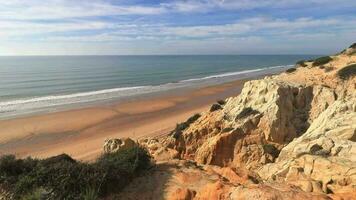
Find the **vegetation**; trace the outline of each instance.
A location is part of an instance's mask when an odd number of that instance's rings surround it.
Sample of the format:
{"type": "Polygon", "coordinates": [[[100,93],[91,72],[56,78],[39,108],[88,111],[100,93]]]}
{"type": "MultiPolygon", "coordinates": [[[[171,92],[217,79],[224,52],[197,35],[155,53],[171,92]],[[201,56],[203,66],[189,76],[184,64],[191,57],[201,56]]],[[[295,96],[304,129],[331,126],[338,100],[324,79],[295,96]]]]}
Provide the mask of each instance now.
{"type": "Polygon", "coordinates": [[[297,70],[295,69],[297,68],[290,68],[286,70],[287,73],[291,73],[297,70]]]}
{"type": "Polygon", "coordinates": [[[226,104],[225,100],[218,100],[217,103],[222,106],[226,104]]]}
{"type": "Polygon", "coordinates": [[[248,116],[253,115],[261,113],[260,112],[251,108],[252,107],[248,107],[246,108],[245,108],[237,115],[235,120],[245,118],[248,116]]]}
{"type": "Polygon", "coordinates": [[[356,75],[356,64],[352,64],[350,65],[349,65],[341,69],[337,72],[338,77],[344,80],[346,80],[356,75]]]}
{"type": "Polygon", "coordinates": [[[334,67],[324,67],[324,71],[326,72],[330,72],[330,71],[334,70],[334,67]]]}
{"type": "Polygon", "coordinates": [[[265,144],[262,146],[264,151],[265,152],[273,156],[273,158],[277,158],[279,155],[280,151],[272,144],[265,144]]]}
{"type": "Polygon", "coordinates": [[[201,117],[201,115],[197,113],[197,114],[194,115],[190,117],[187,121],[176,125],[176,127],[171,133],[175,139],[178,139],[182,133],[182,131],[189,127],[191,123],[192,124],[193,123],[201,117]]]}
{"type": "Polygon", "coordinates": [[[330,62],[331,60],[332,62],[332,58],[329,56],[323,56],[325,57],[321,57],[314,60],[313,65],[314,66],[318,66],[326,64],[330,62]]]}
{"type": "Polygon", "coordinates": [[[21,159],[17,159],[12,155],[7,155],[0,157],[0,187],[12,194],[13,199],[74,199],[97,199],[118,192],[122,189],[136,176],[141,172],[149,168],[151,163],[149,154],[143,147],[134,147],[133,148],[121,150],[115,153],[111,153],[103,154],[95,163],[85,163],[77,161],[65,154],[41,160],[31,158],[21,159]]]}
{"type": "Polygon", "coordinates": [[[306,67],[308,65],[305,64],[305,60],[300,60],[302,61],[298,61],[296,64],[302,67],[306,67]]]}
{"type": "Polygon", "coordinates": [[[210,112],[212,112],[222,109],[222,106],[219,104],[213,104],[210,109],[210,112]]]}
{"type": "Polygon", "coordinates": [[[348,48],[356,48],[356,43],[354,43],[348,48]]]}

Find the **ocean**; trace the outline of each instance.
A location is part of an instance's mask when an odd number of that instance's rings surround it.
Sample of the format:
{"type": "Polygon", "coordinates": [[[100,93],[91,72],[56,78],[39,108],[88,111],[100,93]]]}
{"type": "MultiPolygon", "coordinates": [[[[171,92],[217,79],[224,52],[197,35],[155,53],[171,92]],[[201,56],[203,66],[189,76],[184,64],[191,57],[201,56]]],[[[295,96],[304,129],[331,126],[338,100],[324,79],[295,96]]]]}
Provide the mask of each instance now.
{"type": "Polygon", "coordinates": [[[50,112],[60,110],[64,108],[80,106],[102,102],[118,101],[137,97],[142,95],[187,88],[195,88],[222,83],[249,77],[282,71],[294,65],[295,61],[317,57],[309,55],[204,55],[200,56],[27,56],[18,56],[0,57],[0,118],[9,118],[41,112],[50,112]]]}

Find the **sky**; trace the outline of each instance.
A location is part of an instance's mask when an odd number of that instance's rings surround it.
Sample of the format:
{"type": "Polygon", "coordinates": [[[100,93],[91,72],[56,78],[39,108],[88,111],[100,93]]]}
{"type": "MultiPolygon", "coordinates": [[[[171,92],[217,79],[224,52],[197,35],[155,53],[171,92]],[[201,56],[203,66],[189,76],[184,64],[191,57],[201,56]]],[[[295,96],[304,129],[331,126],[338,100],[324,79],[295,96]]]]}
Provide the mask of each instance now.
{"type": "Polygon", "coordinates": [[[151,55],[172,54],[177,55],[200,54],[328,54],[337,52],[350,45],[356,41],[356,0],[184,0],[163,1],[153,0],[20,0],[0,0],[0,55],[4,56],[9,55],[151,55]]]}

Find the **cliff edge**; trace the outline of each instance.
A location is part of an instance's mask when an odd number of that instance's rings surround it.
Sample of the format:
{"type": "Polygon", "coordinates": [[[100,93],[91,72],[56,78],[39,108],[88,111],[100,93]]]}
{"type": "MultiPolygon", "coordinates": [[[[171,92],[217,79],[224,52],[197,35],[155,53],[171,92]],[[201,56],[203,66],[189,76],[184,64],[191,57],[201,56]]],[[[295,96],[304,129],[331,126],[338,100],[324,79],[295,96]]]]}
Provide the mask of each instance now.
{"type": "Polygon", "coordinates": [[[177,126],[170,134],[158,137],[141,139],[139,143],[147,148],[158,164],[147,175],[135,180],[120,194],[127,199],[197,199],[355,199],[356,193],[356,51],[355,44],[336,55],[323,57],[312,60],[298,62],[295,67],[281,74],[246,82],[240,95],[219,101],[208,110],[194,116],[177,126]]]}

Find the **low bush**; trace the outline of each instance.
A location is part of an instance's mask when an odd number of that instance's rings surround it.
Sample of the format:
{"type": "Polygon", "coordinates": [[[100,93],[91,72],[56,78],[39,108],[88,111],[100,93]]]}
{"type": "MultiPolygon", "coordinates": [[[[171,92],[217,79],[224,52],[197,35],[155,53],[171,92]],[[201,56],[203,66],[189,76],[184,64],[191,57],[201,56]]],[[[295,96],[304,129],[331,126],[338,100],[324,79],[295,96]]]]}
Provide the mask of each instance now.
{"type": "Polygon", "coordinates": [[[17,159],[11,155],[2,156],[0,159],[0,186],[5,190],[13,194],[14,199],[36,199],[39,195],[45,199],[96,199],[93,197],[104,197],[113,193],[117,193],[122,189],[138,174],[142,171],[150,168],[150,157],[147,151],[141,147],[134,147],[113,153],[103,154],[95,163],[85,163],[77,161],[65,154],[46,159],[40,160],[30,158],[24,159],[17,159]]]}
{"type": "Polygon", "coordinates": [[[356,48],[356,43],[354,43],[348,48],[356,48]]]}
{"type": "Polygon", "coordinates": [[[193,123],[201,117],[201,115],[197,113],[197,114],[194,115],[189,118],[188,119],[186,122],[186,123],[188,126],[193,123]]]}
{"type": "Polygon", "coordinates": [[[324,70],[325,72],[329,72],[334,70],[336,68],[332,67],[325,67],[324,70]]]}
{"type": "Polygon", "coordinates": [[[222,106],[219,104],[213,104],[210,109],[210,112],[212,112],[222,109],[222,106]]]}
{"type": "Polygon", "coordinates": [[[272,144],[265,144],[261,147],[263,147],[264,152],[269,154],[272,155],[273,158],[277,158],[279,156],[280,150],[279,150],[272,144]]]}
{"type": "Polygon", "coordinates": [[[352,64],[350,65],[349,65],[341,69],[337,72],[338,77],[344,80],[346,80],[356,75],[356,64],[352,64]]]}
{"type": "Polygon", "coordinates": [[[217,103],[222,106],[226,104],[225,100],[218,100],[217,103]]]}
{"type": "Polygon", "coordinates": [[[242,118],[246,118],[248,116],[253,115],[261,113],[260,112],[251,108],[252,107],[248,107],[246,108],[245,108],[237,115],[235,120],[242,119],[242,118]]]}
{"type": "Polygon", "coordinates": [[[201,115],[197,113],[197,114],[194,115],[189,118],[188,119],[187,121],[177,124],[175,128],[171,133],[173,137],[173,138],[178,139],[182,133],[182,131],[189,127],[191,123],[192,124],[193,123],[201,117],[201,115]]]}
{"type": "Polygon", "coordinates": [[[326,56],[322,57],[315,59],[312,65],[314,66],[318,66],[326,64],[330,62],[331,60],[332,62],[332,58],[329,56],[326,56]]]}
{"type": "Polygon", "coordinates": [[[308,65],[305,64],[305,60],[300,60],[302,61],[299,61],[295,64],[302,67],[306,67],[308,65]]]}
{"type": "Polygon", "coordinates": [[[286,73],[291,73],[296,71],[296,68],[290,68],[286,70],[286,73]]]}

